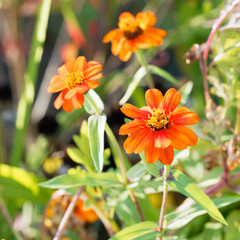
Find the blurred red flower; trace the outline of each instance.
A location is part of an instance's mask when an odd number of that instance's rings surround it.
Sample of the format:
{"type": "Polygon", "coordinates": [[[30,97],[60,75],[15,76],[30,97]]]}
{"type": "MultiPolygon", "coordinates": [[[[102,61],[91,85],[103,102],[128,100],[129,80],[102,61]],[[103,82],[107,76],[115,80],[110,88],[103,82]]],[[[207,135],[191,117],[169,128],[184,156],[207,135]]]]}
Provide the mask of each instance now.
{"type": "Polygon", "coordinates": [[[163,40],[162,38],[166,36],[166,31],[157,28],[153,28],[156,22],[156,17],[152,12],[148,11],[149,12],[142,12],[138,13],[135,18],[130,12],[125,12],[120,15],[118,24],[119,28],[112,30],[103,37],[103,44],[111,41],[112,45],[111,50],[112,50],[112,54],[116,56],[119,55],[119,58],[123,61],[128,61],[131,56],[133,51],[134,52],[140,49],[145,49],[162,44],[163,40]]]}
{"type": "Polygon", "coordinates": [[[74,58],[68,59],[58,70],[58,75],[53,76],[53,77],[48,88],[48,93],[62,92],[58,96],[54,103],[54,107],[57,109],[63,108],[66,112],[71,112],[73,108],[78,109],[82,107],[84,100],[84,93],[91,89],[95,89],[100,84],[97,80],[101,79],[103,74],[99,73],[102,69],[102,65],[95,61],[91,61],[87,62],[85,57],[81,56],[76,59],[74,58]]]}
{"type": "Polygon", "coordinates": [[[180,92],[172,88],[166,92],[164,97],[158,89],[151,89],[146,91],[145,98],[148,106],[143,107],[140,109],[128,103],[124,104],[121,110],[126,116],[134,119],[134,120],[121,126],[119,133],[121,135],[129,135],[124,143],[124,147],[127,153],[139,153],[145,150],[145,158],[148,163],[154,163],[158,160],[165,165],[169,165],[173,162],[174,152],[173,148],[180,150],[185,149],[189,146],[195,145],[198,139],[197,135],[193,131],[183,125],[191,125],[197,123],[199,120],[198,115],[185,107],[176,108],[180,101],[181,96],[180,92]]]}

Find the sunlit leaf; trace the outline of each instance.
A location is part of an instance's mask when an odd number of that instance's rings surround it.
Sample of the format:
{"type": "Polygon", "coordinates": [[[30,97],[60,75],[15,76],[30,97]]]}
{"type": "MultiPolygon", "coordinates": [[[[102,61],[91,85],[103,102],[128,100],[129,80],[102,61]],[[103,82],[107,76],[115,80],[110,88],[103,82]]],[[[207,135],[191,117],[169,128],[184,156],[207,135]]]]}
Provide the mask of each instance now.
{"type": "Polygon", "coordinates": [[[224,218],[217,208],[207,195],[204,194],[201,189],[188,178],[185,174],[178,170],[175,169],[170,171],[170,174],[167,180],[167,184],[172,187],[178,190],[179,192],[192,199],[201,205],[209,214],[211,216],[218,221],[226,225],[228,225],[227,224],[224,218]]]}
{"type": "Polygon", "coordinates": [[[161,234],[157,231],[155,230],[159,227],[158,226],[155,222],[147,221],[146,222],[142,222],[131,226],[124,229],[113,236],[110,240],[145,240],[154,239],[161,234]]]}
{"type": "Polygon", "coordinates": [[[128,100],[131,96],[139,84],[140,82],[146,74],[146,71],[144,67],[140,67],[142,68],[139,68],[133,77],[132,80],[129,85],[124,95],[119,102],[120,105],[122,105],[128,101],[128,100]]]}
{"type": "Polygon", "coordinates": [[[104,158],[104,136],[106,120],[106,116],[102,115],[93,115],[88,118],[88,125],[89,139],[91,155],[93,159],[96,169],[100,174],[103,168],[104,158]]]}
{"type": "Polygon", "coordinates": [[[43,187],[54,189],[58,189],[63,188],[63,189],[80,187],[81,186],[103,186],[107,187],[118,186],[120,185],[120,176],[114,173],[103,173],[99,174],[94,172],[88,173],[84,171],[83,170],[80,174],[68,175],[67,174],[58,176],[47,181],[39,184],[42,188],[43,187]]]}

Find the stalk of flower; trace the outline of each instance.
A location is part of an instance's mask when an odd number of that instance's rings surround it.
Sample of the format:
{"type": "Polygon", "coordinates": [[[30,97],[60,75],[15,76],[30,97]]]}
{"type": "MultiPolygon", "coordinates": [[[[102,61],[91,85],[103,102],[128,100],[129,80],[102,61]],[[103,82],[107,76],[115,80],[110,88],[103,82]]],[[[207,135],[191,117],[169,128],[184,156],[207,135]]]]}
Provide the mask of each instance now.
{"type": "Polygon", "coordinates": [[[98,72],[102,71],[102,65],[95,61],[91,61],[87,62],[85,57],[81,56],[76,59],[74,58],[68,59],[58,70],[58,75],[53,76],[53,77],[48,88],[48,92],[51,93],[62,92],[58,96],[54,103],[54,107],[57,109],[63,108],[67,112],[71,112],[73,108],[77,109],[81,108],[84,102],[84,93],[91,89],[95,89],[99,84],[98,79],[102,78],[102,74],[98,72]]]}
{"type": "Polygon", "coordinates": [[[153,46],[160,46],[163,42],[162,38],[167,35],[165,30],[160,29],[152,27],[156,24],[156,16],[152,12],[148,11],[149,12],[142,12],[138,13],[135,18],[130,12],[125,12],[120,15],[118,24],[119,28],[111,30],[110,32],[105,35],[103,39],[103,43],[111,42],[112,44],[111,48],[112,54],[116,56],[118,55],[121,60],[125,62],[129,60],[133,52],[135,52],[139,49],[145,49],[149,48],[153,46]]]}
{"type": "Polygon", "coordinates": [[[151,89],[146,91],[145,98],[148,106],[143,107],[140,109],[128,103],[124,104],[121,110],[126,116],[134,119],[134,120],[121,126],[119,133],[121,135],[129,135],[124,144],[124,148],[128,154],[133,153],[139,153],[145,150],[145,158],[148,163],[154,163],[158,160],[165,165],[169,165],[172,163],[174,155],[174,148],[180,150],[185,149],[189,146],[195,145],[198,139],[197,135],[190,129],[183,125],[191,125],[197,123],[199,120],[198,115],[185,107],[176,108],[180,101],[181,96],[180,92],[172,88],[167,91],[164,97],[160,91],[156,89],[151,89]]]}

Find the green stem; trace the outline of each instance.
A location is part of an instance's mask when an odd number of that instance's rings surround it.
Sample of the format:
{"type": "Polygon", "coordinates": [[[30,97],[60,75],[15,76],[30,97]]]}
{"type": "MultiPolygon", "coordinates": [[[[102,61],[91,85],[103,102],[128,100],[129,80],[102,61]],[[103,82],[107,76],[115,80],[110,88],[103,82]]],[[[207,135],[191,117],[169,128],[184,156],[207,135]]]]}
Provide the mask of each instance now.
{"type": "Polygon", "coordinates": [[[140,64],[140,65],[144,67],[146,71],[147,83],[149,88],[151,88],[151,89],[155,87],[154,84],[154,80],[153,82],[152,76],[150,72],[146,61],[141,51],[142,50],[139,50],[135,52],[135,53],[140,64]]]}
{"type": "Polygon", "coordinates": [[[160,213],[159,224],[159,231],[161,232],[163,229],[163,225],[165,212],[166,208],[168,193],[168,186],[166,181],[169,174],[169,165],[164,165],[164,173],[163,175],[164,179],[164,183],[163,196],[161,209],[160,213]]]}
{"type": "Polygon", "coordinates": [[[117,224],[113,219],[109,219],[105,214],[103,210],[101,209],[99,205],[92,197],[87,191],[84,191],[85,196],[86,196],[92,205],[93,208],[96,213],[102,222],[106,229],[110,237],[112,237],[115,233],[119,231],[119,228],[117,224]]]}

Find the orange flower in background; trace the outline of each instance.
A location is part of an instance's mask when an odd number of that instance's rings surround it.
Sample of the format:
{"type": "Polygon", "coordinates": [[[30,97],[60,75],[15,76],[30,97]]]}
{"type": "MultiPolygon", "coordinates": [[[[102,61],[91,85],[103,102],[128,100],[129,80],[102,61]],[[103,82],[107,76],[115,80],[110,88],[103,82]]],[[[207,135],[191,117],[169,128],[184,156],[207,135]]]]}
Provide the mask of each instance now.
{"type": "Polygon", "coordinates": [[[148,11],[149,12],[142,12],[138,13],[135,18],[130,12],[125,12],[120,15],[118,24],[119,28],[112,30],[103,37],[103,44],[111,41],[112,45],[111,50],[113,55],[117,56],[117,54],[122,61],[128,61],[131,56],[133,51],[134,52],[140,49],[145,49],[162,44],[163,40],[162,38],[166,36],[166,31],[157,28],[153,28],[156,22],[156,17],[152,12],[148,11]]]}
{"type": "Polygon", "coordinates": [[[148,163],[154,163],[158,160],[165,165],[169,165],[173,162],[174,152],[173,148],[180,150],[185,149],[189,146],[195,145],[198,139],[197,135],[193,131],[183,125],[191,125],[197,123],[199,120],[198,115],[185,107],[176,108],[180,102],[181,96],[180,92],[172,88],[166,92],[164,97],[158,89],[151,89],[146,91],[145,98],[148,106],[143,107],[140,109],[128,103],[124,104],[121,110],[126,116],[134,119],[134,120],[121,126],[119,133],[121,135],[129,135],[124,144],[124,148],[128,154],[133,153],[139,153],[145,150],[145,158],[148,163]]]}
{"type": "Polygon", "coordinates": [[[97,80],[101,79],[103,74],[99,73],[102,69],[102,65],[95,61],[91,61],[87,62],[85,57],[81,56],[76,59],[72,58],[70,59],[58,69],[58,75],[53,76],[53,77],[48,88],[48,93],[62,92],[58,96],[54,103],[54,107],[57,109],[63,108],[66,112],[71,112],[73,108],[78,109],[82,107],[84,100],[84,93],[90,89],[95,89],[100,84],[97,80]]]}

